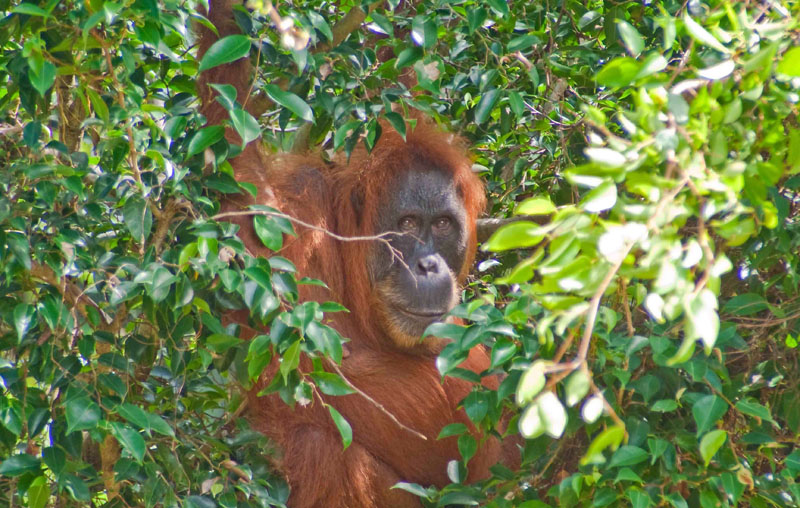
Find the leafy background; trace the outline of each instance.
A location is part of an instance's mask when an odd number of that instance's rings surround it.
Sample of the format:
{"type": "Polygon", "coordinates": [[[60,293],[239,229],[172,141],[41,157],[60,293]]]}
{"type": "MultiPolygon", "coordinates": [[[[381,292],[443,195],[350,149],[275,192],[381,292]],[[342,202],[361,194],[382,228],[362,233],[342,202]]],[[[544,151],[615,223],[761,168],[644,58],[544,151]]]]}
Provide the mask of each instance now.
{"type": "MultiPolygon", "coordinates": [[[[234,16],[243,30],[198,62],[192,23],[206,24],[195,2],[158,1],[14,2],[0,0],[0,321],[0,499],[10,506],[281,506],[289,496],[269,444],[242,419],[243,392],[274,355],[282,356],[281,374],[270,387],[290,403],[308,400],[317,389],[332,396],[350,391],[337,375],[296,370],[300,354],[340,359],[342,338],[324,324],[324,313],[342,311],[332,302],[297,302],[297,278],[287,260],[251,258],[219,210],[220,195],[241,191],[226,159],[239,151],[197,113],[197,71],[250,54],[257,68],[249,102],[221,89],[231,126],[247,141],[260,135],[275,150],[299,151],[318,146],[324,156],[375,143],[384,128],[409,129],[410,111],[419,110],[468,139],[489,195],[491,217],[516,217],[486,241],[463,304],[453,312],[467,320],[465,328],[437,327],[430,331],[454,339],[437,362],[443,375],[469,376],[456,366],[469,347],[482,343],[491,350],[493,371],[507,376],[497,393],[478,388],[462,402],[469,418],[491,432],[507,410],[526,439],[521,470],[494,469],[493,479],[469,486],[461,481],[476,443],[456,425],[442,431],[458,435],[463,460],[447,468],[453,483],[443,490],[405,484],[427,506],[794,506],[800,503],[800,406],[798,264],[800,34],[798,2],[471,1],[251,3],[234,16]],[[271,332],[247,343],[216,317],[231,309],[246,309],[271,332]]],[[[265,245],[278,251],[291,222],[264,209],[255,224],[265,245]]],[[[347,446],[349,425],[332,412],[347,446]]]]}

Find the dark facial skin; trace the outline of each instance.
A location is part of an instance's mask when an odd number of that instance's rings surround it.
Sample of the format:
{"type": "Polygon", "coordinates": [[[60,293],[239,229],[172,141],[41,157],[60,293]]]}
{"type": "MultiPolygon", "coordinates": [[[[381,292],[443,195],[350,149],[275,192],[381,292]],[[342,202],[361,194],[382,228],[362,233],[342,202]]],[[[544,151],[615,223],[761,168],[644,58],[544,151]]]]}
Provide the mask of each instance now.
{"type": "Polygon", "coordinates": [[[410,347],[418,343],[422,333],[429,324],[442,318],[459,301],[456,277],[464,262],[467,248],[466,213],[452,179],[446,174],[434,169],[416,168],[402,175],[392,184],[384,206],[379,212],[378,233],[391,231],[400,233],[390,238],[395,255],[384,245],[377,246],[370,267],[370,274],[389,335],[398,346],[410,347]]]}

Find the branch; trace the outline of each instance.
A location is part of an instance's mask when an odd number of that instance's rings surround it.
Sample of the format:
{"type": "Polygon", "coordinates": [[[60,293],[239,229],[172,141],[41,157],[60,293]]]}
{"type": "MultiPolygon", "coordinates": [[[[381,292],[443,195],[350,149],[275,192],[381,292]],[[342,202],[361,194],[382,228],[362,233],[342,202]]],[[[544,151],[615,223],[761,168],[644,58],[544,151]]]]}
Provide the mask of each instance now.
{"type": "Polygon", "coordinates": [[[313,48],[313,53],[324,52],[336,47],[340,44],[354,31],[359,28],[366,18],[367,14],[383,3],[378,1],[369,5],[366,11],[357,6],[350,9],[345,16],[335,23],[331,30],[333,35],[333,39],[330,43],[323,43],[319,44],[313,48]]]}
{"type": "Polygon", "coordinates": [[[411,428],[399,421],[397,417],[388,410],[380,403],[351,383],[345,376],[338,365],[334,362],[330,362],[330,365],[348,386],[361,396],[367,400],[394,422],[397,425],[401,428],[413,434],[423,440],[427,441],[427,437],[423,434],[411,428]]]}
{"type": "Polygon", "coordinates": [[[337,240],[345,242],[368,241],[378,241],[386,245],[392,255],[393,259],[397,259],[406,269],[410,270],[410,268],[403,259],[401,252],[392,246],[388,238],[394,236],[402,236],[410,233],[388,231],[377,235],[363,236],[345,236],[339,235],[322,227],[308,223],[289,215],[279,212],[264,210],[245,210],[241,211],[223,212],[210,217],[211,220],[217,220],[229,217],[260,215],[282,218],[312,230],[317,231],[337,240]]]}

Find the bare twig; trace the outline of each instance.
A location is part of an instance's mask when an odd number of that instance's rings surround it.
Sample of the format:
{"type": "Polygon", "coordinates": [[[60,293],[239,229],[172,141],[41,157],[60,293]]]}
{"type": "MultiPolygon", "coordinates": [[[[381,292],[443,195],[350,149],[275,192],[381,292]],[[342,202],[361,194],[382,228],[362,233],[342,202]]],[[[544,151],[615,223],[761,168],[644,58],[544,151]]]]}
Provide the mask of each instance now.
{"type": "Polygon", "coordinates": [[[282,218],[309,229],[320,232],[334,239],[345,242],[372,241],[378,241],[384,244],[390,251],[393,258],[398,260],[406,269],[410,269],[403,259],[402,253],[392,246],[388,238],[395,236],[401,236],[408,233],[389,231],[381,233],[377,235],[361,236],[345,236],[339,235],[322,227],[311,224],[284,213],[266,210],[245,210],[241,211],[223,212],[209,218],[215,220],[231,217],[261,215],[282,218]]]}
{"type": "Polygon", "coordinates": [[[388,410],[380,403],[351,383],[345,376],[338,365],[334,362],[330,362],[331,366],[347,385],[358,394],[367,400],[394,422],[397,425],[401,428],[409,432],[423,440],[427,440],[426,436],[418,431],[400,422],[398,418],[388,410]]]}

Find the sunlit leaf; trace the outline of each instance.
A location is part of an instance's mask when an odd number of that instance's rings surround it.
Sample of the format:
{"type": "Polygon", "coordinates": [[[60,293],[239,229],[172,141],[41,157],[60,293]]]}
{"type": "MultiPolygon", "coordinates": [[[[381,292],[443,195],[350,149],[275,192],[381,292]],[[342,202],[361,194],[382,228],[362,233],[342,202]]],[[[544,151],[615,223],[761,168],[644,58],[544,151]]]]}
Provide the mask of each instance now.
{"type": "Polygon", "coordinates": [[[692,19],[687,10],[685,10],[683,17],[684,25],[691,36],[698,42],[726,54],[730,51],[724,46],[709,32],[701,25],[692,19]]]}
{"type": "Polygon", "coordinates": [[[716,429],[718,430],[713,430],[704,435],[699,444],[699,449],[705,465],[707,467],[714,456],[727,439],[727,431],[716,429]]]}

